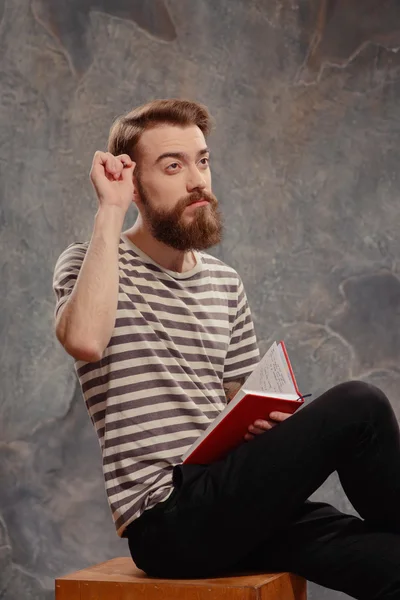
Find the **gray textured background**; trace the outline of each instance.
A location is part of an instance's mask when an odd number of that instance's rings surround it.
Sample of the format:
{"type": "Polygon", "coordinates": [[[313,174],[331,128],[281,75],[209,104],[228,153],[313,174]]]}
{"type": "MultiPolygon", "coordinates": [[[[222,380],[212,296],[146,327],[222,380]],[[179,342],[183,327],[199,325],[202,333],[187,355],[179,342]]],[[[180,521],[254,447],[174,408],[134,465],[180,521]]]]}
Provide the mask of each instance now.
{"type": "MultiPolygon", "coordinates": [[[[116,537],[106,502],[100,466],[100,452],[75,380],[72,363],[55,340],[52,328],[53,300],[51,285],[52,271],[58,255],[70,242],[89,238],[96,204],[87,176],[94,151],[105,147],[108,127],[116,115],[155,97],[189,97],[207,103],[218,123],[210,142],[214,153],[214,188],[226,217],[226,239],[214,253],[239,270],[246,284],[262,350],[275,338],[285,338],[302,388],[316,394],[345,379],[359,378],[375,382],[387,392],[400,416],[398,355],[400,346],[399,203],[400,57],[400,9],[397,1],[377,0],[0,0],[0,250],[1,254],[0,551],[0,597],[4,600],[51,599],[54,577],[127,552],[126,543],[116,537]]],[[[316,495],[342,508],[352,510],[333,476],[316,495]]],[[[345,596],[310,586],[311,600],[334,600],[345,596]]]]}

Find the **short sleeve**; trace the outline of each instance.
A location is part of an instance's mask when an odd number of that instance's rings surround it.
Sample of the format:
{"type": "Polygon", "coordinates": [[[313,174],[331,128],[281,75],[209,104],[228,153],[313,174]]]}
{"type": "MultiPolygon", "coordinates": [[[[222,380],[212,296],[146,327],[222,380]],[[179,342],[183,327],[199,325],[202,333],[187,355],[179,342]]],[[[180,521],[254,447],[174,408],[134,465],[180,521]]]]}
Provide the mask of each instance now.
{"type": "Polygon", "coordinates": [[[232,330],[230,342],[224,365],[224,383],[236,380],[240,378],[249,376],[259,362],[260,356],[250,308],[248,302],[242,281],[239,279],[237,302],[237,310],[235,319],[232,330]]]}
{"type": "Polygon", "coordinates": [[[57,261],[54,271],[53,280],[53,288],[56,298],[55,317],[60,309],[65,303],[73,291],[75,283],[77,279],[88,248],[88,243],[74,243],[69,246],[60,256],[57,261]]]}

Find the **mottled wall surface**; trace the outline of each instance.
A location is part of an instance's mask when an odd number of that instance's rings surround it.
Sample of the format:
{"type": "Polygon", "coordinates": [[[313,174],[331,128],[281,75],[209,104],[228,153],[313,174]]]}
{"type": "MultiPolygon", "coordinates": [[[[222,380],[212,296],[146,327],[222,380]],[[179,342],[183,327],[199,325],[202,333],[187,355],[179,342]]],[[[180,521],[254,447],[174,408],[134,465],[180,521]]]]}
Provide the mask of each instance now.
{"type": "MultiPolygon", "coordinates": [[[[115,115],[154,97],[188,97],[208,103],[218,125],[212,137],[214,186],[226,218],[226,236],[214,253],[239,270],[246,284],[262,349],[281,336],[286,340],[302,389],[317,394],[334,384],[353,377],[375,382],[389,394],[400,417],[398,354],[400,349],[399,202],[400,59],[400,10],[398,2],[379,0],[0,0],[0,262],[1,266],[0,535],[0,599],[9,600],[53,598],[53,577],[114,556],[127,554],[126,543],[116,537],[106,502],[100,466],[100,452],[76,383],[72,362],[57,344],[52,331],[53,298],[51,284],[53,266],[60,252],[72,241],[88,239],[97,205],[87,177],[93,152],[105,146],[108,128],[115,115]]],[[[333,476],[316,495],[346,510],[352,510],[333,476]]],[[[338,599],[342,595],[310,586],[310,599],[338,599]]]]}

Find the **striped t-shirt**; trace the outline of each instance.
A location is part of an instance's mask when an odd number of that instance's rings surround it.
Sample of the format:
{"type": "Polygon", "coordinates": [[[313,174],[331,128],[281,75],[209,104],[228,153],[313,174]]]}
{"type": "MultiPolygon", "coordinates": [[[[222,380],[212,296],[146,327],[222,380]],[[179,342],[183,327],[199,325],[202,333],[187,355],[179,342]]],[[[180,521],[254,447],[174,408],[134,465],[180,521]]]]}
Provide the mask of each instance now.
{"type": "MultiPolygon", "coordinates": [[[[89,414],[97,433],[101,448],[106,490],[118,535],[122,536],[125,528],[145,510],[166,499],[172,491],[172,470],[181,460],[183,454],[226,405],[223,383],[249,375],[260,359],[251,315],[243,285],[237,273],[219,260],[204,252],[195,252],[196,264],[190,271],[179,273],[161,267],[122,235],[119,246],[119,293],[115,325],[111,339],[101,359],[94,363],[76,361],[75,366],[89,414]]],[[[59,257],[54,272],[54,289],[57,299],[56,314],[72,292],[89,243],[73,243],[59,257]]]]}

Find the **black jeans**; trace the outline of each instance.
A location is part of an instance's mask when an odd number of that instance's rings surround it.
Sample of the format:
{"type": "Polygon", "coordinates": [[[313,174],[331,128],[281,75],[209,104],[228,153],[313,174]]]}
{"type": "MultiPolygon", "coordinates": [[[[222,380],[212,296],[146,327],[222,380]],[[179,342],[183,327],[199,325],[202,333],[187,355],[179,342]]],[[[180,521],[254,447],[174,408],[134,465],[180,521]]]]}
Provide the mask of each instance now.
{"type": "Polygon", "coordinates": [[[147,511],[127,528],[130,551],[136,564],[150,575],[170,578],[209,577],[248,571],[290,571],[326,587],[342,591],[356,598],[372,600],[400,599],[400,437],[397,421],[387,398],[379,389],[362,382],[347,382],[331,389],[276,427],[239,446],[224,459],[209,465],[180,465],[174,468],[174,491],[166,501],[147,511]],[[344,514],[327,504],[306,500],[335,470],[338,474],[345,492],[362,519],[344,514]]]}

